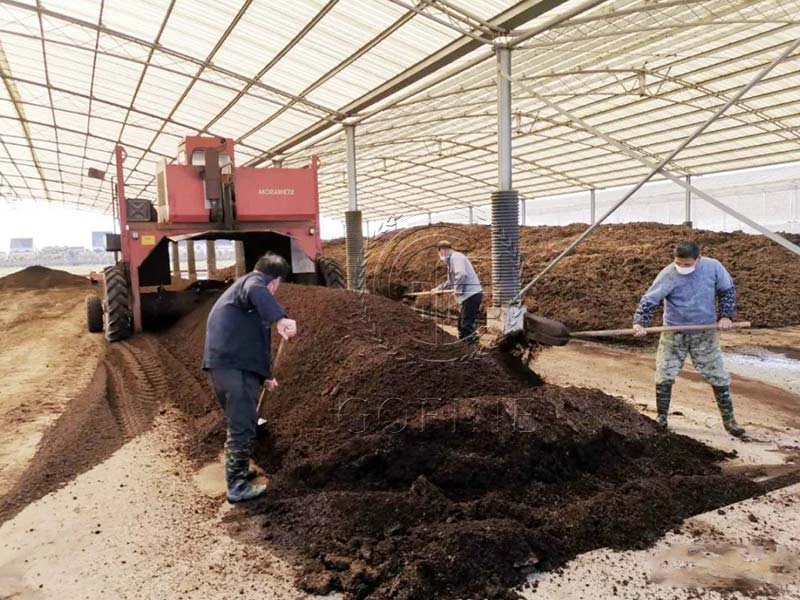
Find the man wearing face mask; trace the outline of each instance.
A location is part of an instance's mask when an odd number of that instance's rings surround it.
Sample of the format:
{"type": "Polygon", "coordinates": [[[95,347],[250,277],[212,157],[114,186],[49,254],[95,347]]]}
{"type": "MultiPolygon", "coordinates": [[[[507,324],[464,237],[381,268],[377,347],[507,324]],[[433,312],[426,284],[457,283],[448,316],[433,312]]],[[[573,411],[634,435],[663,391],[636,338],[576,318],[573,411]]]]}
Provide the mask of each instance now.
{"type": "Polygon", "coordinates": [[[437,248],[440,259],[445,262],[447,270],[447,281],[433,290],[442,291],[452,289],[455,294],[455,298],[461,307],[458,325],[458,333],[459,339],[471,343],[477,343],[478,337],[476,332],[478,315],[483,296],[479,279],[469,259],[463,254],[453,250],[450,242],[443,240],[437,243],[437,248]]]}
{"type": "Polygon", "coordinates": [[[275,322],[277,333],[287,340],[296,334],[296,322],[286,317],[286,312],[273,296],[280,283],[289,273],[289,265],[281,256],[268,252],[258,260],[253,271],[241,277],[219,297],[208,316],[202,368],[208,371],[217,400],[225,413],[228,424],[228,436],[225,444],[227,496],[228,502],[235,503],[257,498],[265,493],[267,486],[254,484],[249,481],[249,464],[255,442],[258,417],[257,404],[263,384],[270,392],[279,386],[270,371],[271,325],[275,322]]]}
{"type": "MultiPolygon", "coordinates": [[[[650,325],[657,307],[664,302],[664,324],[668,326],[717,324],[718,329],[730,329],[736,306],[736,291],[733,280],[722,264],[713,258],[701,257],[699,245],[691,241],[683,241],[676,245],[674,252],[674,262],[661,271],[650,288],[641,299],[634,317],[633,327],[638,337],[647,335],[646,327],[650,325]]],[[[735,421],[730,388],[731,379],[724,367],[718,330],[693,332],[662,332],[658,348],[656,372],[656,400],[659,426],[666,428],[673,384],[686,359],[687,354],[691,356],[694,366],[712,386],[725,429],[733,436],[740,437],[745,431],[735,421]]]]}

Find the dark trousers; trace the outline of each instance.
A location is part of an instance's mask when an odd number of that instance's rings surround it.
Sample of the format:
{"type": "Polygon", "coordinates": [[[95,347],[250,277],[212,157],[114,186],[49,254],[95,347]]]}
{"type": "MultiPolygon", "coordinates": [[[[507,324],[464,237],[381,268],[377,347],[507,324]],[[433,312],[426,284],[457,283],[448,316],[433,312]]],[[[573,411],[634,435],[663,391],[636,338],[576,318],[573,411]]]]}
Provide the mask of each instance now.
{"type": "Polygon", "coordinates": [[[237,369],[211,369],[210,376],[216,398],[227,418],[231,445],[234,449],[241,449],[255,441],[258,418],[257,413],[257,405],[262,387],[261,379],[256,373],[237,369]]]}
{"type": "Polygon", "coordinates": [[[474,342],[477,338],[475,334],[477,327],[478,312],[484,295],[480,292],[467,298],[461,305],[460,314],[458,324],[458,331],[459,339],[468,339],[474,342]]]}

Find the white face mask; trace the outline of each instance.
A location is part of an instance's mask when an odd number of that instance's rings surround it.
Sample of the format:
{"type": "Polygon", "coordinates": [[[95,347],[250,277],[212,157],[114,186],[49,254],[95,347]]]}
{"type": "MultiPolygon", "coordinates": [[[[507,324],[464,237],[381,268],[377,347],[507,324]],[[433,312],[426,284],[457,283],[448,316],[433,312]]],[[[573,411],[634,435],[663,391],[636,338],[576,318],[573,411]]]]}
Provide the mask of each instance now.
{"type": "Polygon", "coordinates": [[[675,268],[678,273],[682,275],[688,275],[695,271],[696,265],[695,265],[688,267],[683,267],[676,264],[675,268]]]}

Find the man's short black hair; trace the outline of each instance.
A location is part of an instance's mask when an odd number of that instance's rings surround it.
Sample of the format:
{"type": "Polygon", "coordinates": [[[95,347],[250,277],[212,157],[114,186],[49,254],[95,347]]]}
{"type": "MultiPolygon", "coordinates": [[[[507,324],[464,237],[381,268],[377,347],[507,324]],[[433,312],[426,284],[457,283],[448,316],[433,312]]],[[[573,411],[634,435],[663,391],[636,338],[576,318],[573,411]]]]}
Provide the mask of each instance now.
{"type": "Polygon", "coordinates": [[[274,279],[279,278],[285,280],[289,274],[290,269],[286,260],[281,256],[272,252],[268,252],[259,258],[255,265],[254,269],[274,279]]]}
{"type": "Polygon", "coordinates": [[[700,255],[700,247],[695,241],[682,241],[677,244],[674,249],[674,257],[684,259],[698,259],[700,255]]]}

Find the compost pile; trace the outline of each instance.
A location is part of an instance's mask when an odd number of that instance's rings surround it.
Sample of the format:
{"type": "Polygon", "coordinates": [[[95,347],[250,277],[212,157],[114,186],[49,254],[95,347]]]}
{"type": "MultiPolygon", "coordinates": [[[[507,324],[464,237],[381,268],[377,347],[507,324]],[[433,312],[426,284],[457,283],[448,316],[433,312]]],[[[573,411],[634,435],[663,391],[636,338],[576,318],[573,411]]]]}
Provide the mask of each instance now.
{"type": "Polygon", "coordinates": [[[91,285],[87,278],[69,273],[65,271],[39,266],[31,266],[1,278],[0,279],[0,289],[14,288],[19,289],[43,289],[61,287],[85,287],[91,285]]]}
{"type": "MultiPolygon", "coordinates": [[[[244,508],[260,526],[264,543],[299,563],[299,587],[314,594],[342,590],[347,598],[400,599],[510,598],[509,588],[523,583],[531,571],[554,568],[579,553],[599,547],[633,548],[648,544],[688,516],[748,497],[760,491],[750,480],[722,474],[716,463],[724,455],[688,438],[661,432],[654,423],[619,400],[594,390],[558,387],[509,374],[493,355],[466,349],[406,306],[382,297],[321,288],[283,285],[277,295],[298,323],[299,335],[286,344],[274,372],[281,386],[267,398],[264,412],[270,433],[260,438],[256,457],[275,476],[267,497],[244,508]]],[[[195,369],[202,344],[202,319],[210,304],[161,336],[173,353],[195,369]]]]}
{"type": "MultiPolygon", "coordinates": [[[[731,273],[737,286],[739,301],[738,319],[752,321],[756,327],[777,327],[800,324],[800,271],[797,257],[764,237],[737,232],[731,233],[694,230],[685,227],[649,223],[602,226],[532,288],[524,301],[532,311],[564,322],[572,330],[629,327],[639,299],[655,277],[671,260],[673,246],[681,239],[693,239],[699,243],[705,255],[720,260],[731,273]]],[[[489,225],[442,225],[389,232],[365,242],[367,284],[370,290],[398,299],[406,291],[428,289],[444,280],[444,267],[436,255],[435,244],[439,239],[449,239],[457,249],[466,253],[474,264],[486,292],[491,290],[491,238],[489,225]]],[[[521,227],[520,249],[523,269],[522,279],[525,284],[586,229],[586,225],[576,224],[562,227],[521,227]]],[[[419,298],[416,305],[440,312],[455,312],[457,308],[452,297],[419,298]]],[[[325,253],[345,264],[344,240],[326,243],[325,253]]],[[[800,243],[800,235],[787,235],[796,243],[800,243]]]]}

